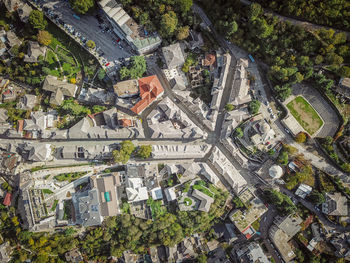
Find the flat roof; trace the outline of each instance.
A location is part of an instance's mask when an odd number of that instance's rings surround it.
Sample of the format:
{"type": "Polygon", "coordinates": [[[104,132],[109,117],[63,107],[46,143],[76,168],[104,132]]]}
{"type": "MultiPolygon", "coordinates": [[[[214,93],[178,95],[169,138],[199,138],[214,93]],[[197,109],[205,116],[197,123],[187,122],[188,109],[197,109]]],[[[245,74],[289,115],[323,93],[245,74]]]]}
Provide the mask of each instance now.
{"type": "Polygon", "coordinates": [[[119,82],[113,86],[114,90],[118,97],[128,96],[132,96],[138,94],[139,90],[138,83],[138,81],[134,79],[132,80],[128,80],[119,82]]]}

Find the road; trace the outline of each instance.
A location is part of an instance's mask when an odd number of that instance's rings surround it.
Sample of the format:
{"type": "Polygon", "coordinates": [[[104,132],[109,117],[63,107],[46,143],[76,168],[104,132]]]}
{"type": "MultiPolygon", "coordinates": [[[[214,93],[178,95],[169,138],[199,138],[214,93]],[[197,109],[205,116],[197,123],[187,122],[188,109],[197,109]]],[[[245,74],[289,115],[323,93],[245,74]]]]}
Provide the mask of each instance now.
{"type": "Polygon", "coordinates": [[[336,224],[329,220],[327,218],[322,212],[315,209],[315,206],[311,203],[297,196],[292,192],[285,188],[281,186],[279,186],[281,192],[299,201],[299,202],[313,213],[318,216],[318,217],[323,224],[327,229],[327,231],[335,229],[336,230],[341,233],[350,231],[350,225],[345,227],[341,226],[343,225],[336,224]]]}
{"type": "MultiPolygon", "coordinates": [[[[284,21],[288,21],[292,24],[304,27],[308,29],[315,30],[313,31],[318,30],[323,28],[326,29],[332,29],[337,33],[345,33],[347,36],[348,39],[350,36],[350,32],[345,31],[329,27],[316,24],[302,20],[297,20],[299,19],[283,16],[275,12],[267,10],[265,7],[264,12],[266,14],[271,14],[278,17],[280,20],[284,21]]],[[[240,0],[240,2],[246,5],[250,5],[252,2],[253,1],[245,0],[240,0]]]]}

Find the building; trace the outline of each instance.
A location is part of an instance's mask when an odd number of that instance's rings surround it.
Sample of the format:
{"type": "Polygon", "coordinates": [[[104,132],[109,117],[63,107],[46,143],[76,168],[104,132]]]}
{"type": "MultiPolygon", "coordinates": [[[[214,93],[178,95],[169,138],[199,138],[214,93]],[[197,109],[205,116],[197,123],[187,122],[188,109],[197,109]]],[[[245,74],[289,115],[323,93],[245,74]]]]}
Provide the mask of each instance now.
{"type": "Polygon", "coordinates": [[[3,205],[8,206],[10,206],[11,205],[12,195],[11,193],[7,192],[4,199],[3,204],[3,205]]]}
{"type": "Polygon", "coordinates": [[[200,191],[196,189],[193,189],[192,193],[192,197],[193,197],[199,200],[200,202],[198,209],[200,211],[208,213],[210,209],[211,204],[214,202],[214,199],[211,197],[200,191]]]}
{"type": "Polygon", "coordinates": [[[8,241],[3,243],[0,246],[0,262],[5,263],[5,262],[9,262],[11,259],[12,249],[9,242],[8,241]]]}
{"type": "Polygon", "coordinates": [[[336,92],[348,100],[350,100],[350,78],[341,78],[340,82],[339,80],[339,84],[336,88],[336,92]]]}
{"type": "Polygon", "coordinates": [[[278,179],[282,177],[283,173],[284,173],[282,167],[278,165],[274,165],[269,168],[269,173],[270,177],[274,179],[278,179]]]}
{"type": "Polygon", "coordinates": [[[305,197],[309,195],[312,191],[312,187],[308,185],[304,184],[300,184],[298,188],[295,193],[295,195],[296,195],[304,199],[305,199],[305,197]]]}
{"type": "Polygon", "coordinates": [[[253,193],[253,189],[247,188],[238,194],[238,198],[242,201],[246,208],[241,209],[237,209],[231,212],[229,215],[230,220],[233,222],[239,231],[246,235],[247,239],[251,238],[249,232],[247,237],[246,231],[251,228],[251,225],[257,220],[268,210],[264,203],[253,193]]]}
{"type": "Polygon", "coordinates": [[[20,19],[23,23],[27,23],[31,12],[32,10],[32,9],[29,5],[25,3],[26,4],[24,4],[17,9],[17,12],[20,19]]]}
{"type": "Polygon", "coordinates": [[[120,206],[120,199],[117,192],[117,188],[120,184],[119,174],[113,173],[115,174],[109,174],[98,176],[99,177],[94,176],[90,177],[91,187],[93,188],[97,188],[99,196],[99,201],[101,210],[101,214],[103,217],[110,216],[114,216],[120,213],[119,204],[120,206]]]}
{"type": "Polygon", "coordinates": [[[128,198],[128,202],[135,202],[144,201],[148,199],[149,197],[147,187],[144,186],[143,179],[141,178],[135,177],[137,178],[129,177],[128,177],[126,181],[126,193],[128,198]]]}
{"type": "Polygon", "coordinates": [[[261,247],[258,243],[252,242],[247,246],[245,246],[237,250],[232,250],[232,253],[236,253],[236,254],[240,263],[268,263],[270,262],[264,253],[261,247]]]}
{"type": "Polygon", "coordinates": [[[247,181],[241,176],[239,172],[226,157],[219,149],[218,147],[215,147],[210,156],[209,155],[209,160],[214,166],[218,172],[222,175],[230,188],[232,188],[235,193],[238,194],[247,186],[247,181]]]}
{"type": "Polygon", "coordinates": [[[78,263],[83,262],[84,260],[79,250],[77,249],[79,248],[76,248],[72,250],[65,253],[65,257],[67,262],[78,263]]]}
{"type": "Polygon", "coordinates": [[[213,226],[214,232],[215,230],[215,236],[217,240],[222,239],[223,241],[228,243],[231,244],[236,240],[238,239],[237,235],[235,233],[234,228],[235,228],[233,224],[226,223],[224,224],[217,224],[213,226]]]}
{"type": "Polygon", "coordinates": [[[203,158],[208,151],[210,150],[207,144],[199,145],[188,145],[182,144],[180,145],[152,145],[152,158],[156,159],[173,158],[175,159],[180,157],[183,158],[203,158]]]}
{"type": "Polygon", "coordinates": [[[241,58],[237,63],[237,69],[236,74],[239,76],[235,79],[234,86],[234,87],[231,92],[230,99],[231,103],[235,106],[240,106],[238,105],[249,103],[252,99],[249,93],[249,81],[247,77],[247,73],[246,69],[248,66],[248,61],[247,59],[243,59],[241,58]]]}
{"type": "Polygon", "coordinates": [[[163,55],[168,69],[173,69],[178,67],[182,67],[182,66],[185,62],[184,54],[183,49],[180,43],[176,43],[162,48],[163,55]]]}
{"type": "Polygon", "coordinates": [[[152,76],[145,77],[138,80],[139,92],[140,100],[130,109],[136,114],[141,114],[143,110],[144,110],[154,101],[164,93],[164,92],[163,88],[159,81],[158,77],[156,75],[152,75],[152,76]]]}
{"type": "Polygon", "coordinates": [[[19,102],[17,106],[18,106],[19,109],[28,110],[30,110],[35,107],[35,106],[37,102],[37,96],[29,94],[26,94],[22,97],[21,97],[19,102]]]}
{"type": "Polygon", "coordinates": [[[173,102],[167,97],[158,104],[157,108],[152,111],[147,117],[147,121],[149,129],[151,134],[151,138],[203,138],[206,134],[194,124],[192,120],[173,102]]]}
{"type": "Polygon", "coordinates": [[[116,173],[109,174],[103,174],[95,176],[91,176],[89,179],[91,190],[76,194],[73,198],[73,203],[75,208],[76,218],[76,222],[86,227],[100,225],[105,217],[114,216],[120,214],[120,207],[121,202],[119,194],[117,189],[120,185],[119,175],[116,173]]]}
{"type": "Polygon", "coordinates": [[[50,144],[40,143],[35,143],[31,144],[25,144],[22,149],[22,153],[25,159],[29,161],[37,162],[41,162],[48,161],[52,159],[52,154],[51,156],[52,151],[51,146],[50,144]]]}
{"type": "Polygon", "coordinates": [[[289,241],[299,232],[301,228],[301,224],[303,221],[297,214],[292,214],[285,217],[278,216],[275,218],[273,226],[269,229],[269,236],[285,262],[292,262],[296,255],[295,256],[294,250],[289,241]]]}
{"type": "Polygon", "coordinates": [[[161,39],[157,33],[149,33],[143,28],[136,23],[124,10],[121,5],[115,0],[103,0],[98,2],[98,4],[106,15],[106,17],[113,27],[113,31],[118,35],[120,39],[125,40],[138,54],[142,54],[151,52],[158,48],[161,43],[161,39]]]}
{"type": "Polygon", "coordinates": [[[38,59],[41,55],[43,59],[45,56],[46,51],[47,47],[45,46],[40,46],[40,44],[38,42],[30,41],[28,43],[28,49],[27,53],[24,57],[24,62],[30,63],[34,63],[38,62],[38,59]]]}
{"type": "Polygon", "coordinates": [[[63,101],[65,96],[70,97],[74,97],[78,88],[75,84],[68,83],[57,79],[56,77],[48,75],[45,79],[44,82],[43,86],[43,90],[51,92],[50,103],[50,104],[57,105],[61,105],[63,101]]]}
{"type": "Polygon", "coordinates": [[[132,80],[127,80],[119,82],[113,86],[115,94],[119,97],[122,98],[127,98],[138,95],[139,93],[139,88],[138,81],[134,79],[132,80]]]}
{"type": "Polygon", "coordinates": [[[348,216],[349,213],[348,208],[348,202],[346,197],[342,195],[338,192],[334,193],[335,194],[326,193],[326,200],[322,205],[322,212],[327,215],[334,216],[348,216]]]}

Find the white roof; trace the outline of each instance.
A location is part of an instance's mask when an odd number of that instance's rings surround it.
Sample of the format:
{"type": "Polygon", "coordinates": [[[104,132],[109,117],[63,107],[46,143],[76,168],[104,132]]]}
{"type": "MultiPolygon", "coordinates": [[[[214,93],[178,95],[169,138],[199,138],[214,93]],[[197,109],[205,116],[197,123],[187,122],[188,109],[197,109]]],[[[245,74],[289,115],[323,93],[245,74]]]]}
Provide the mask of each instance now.
{"type": "Polygon", "coordinates": [[[212,169],[205,163],[201,163],[200,166],[202,168],[200,172],[201,175],[205,176],[207,180],[211,182],[212,184],[217,185],[217,184],[219,181],[219,179],[212,169]]]}
{"type": "Polygon", "coordinates": [[[163,199],[163,196],[161,187],[158,187],[151,190],[152,199],[153,198],[155,200],[163,199]]]}
{"type": "Polygon", "coordinates": [[[306,196],[312,192],[312,187],[308,185],[304,184],[300,184],[300,185],[296,191],[295,194],[300,197],[304,199],[306,196]]]}
{"type": "Polygon", "coordinates": [[[148,195],[147,187],[142,187],[140,188],[135,189],[131,188],[126,188],[126,192],[128,197],[128,201],[131,202],[143,201],[148,199],[149,198],[148,195]]]}
{"type": "Polygon", "coordinates": [[[283,175],[283,171],[282,167],[281,167],[278,165],[272,165],[274,166],[270,167],[269,172],[270,177],[278,179],[279,178],[283,175]]]}
{"type": "Polygon", "coordinates": [[[176,194],[174,190],[174,188],[166,188],[164,191],[168,202],[175,200],[176,200],[176,194]]]}
{"type": "Polygon", "coordinates": [[[215,147],[212,153],[209,157],[209,159],[213,164],[218,171],[218,172],[222,174],[226,181],[229,185],[225,185],[228,187],[228,186],[232,188],[236,194],[240,193],[246,186],[247,185],[247,181],[241,176],[239,172],[226,157],[219,149],[218,147],[215,147]]]}

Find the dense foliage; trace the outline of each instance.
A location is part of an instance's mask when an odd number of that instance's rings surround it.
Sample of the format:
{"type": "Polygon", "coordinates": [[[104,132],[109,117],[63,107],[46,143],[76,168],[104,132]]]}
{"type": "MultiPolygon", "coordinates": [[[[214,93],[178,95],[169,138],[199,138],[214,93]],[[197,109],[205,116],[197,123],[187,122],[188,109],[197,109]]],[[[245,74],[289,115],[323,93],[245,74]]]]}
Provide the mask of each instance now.
{"type": "Polygon", "coordinates": [[[337,33],[333,30],[322,29],[317,31],[310,31],[300,26],[295,26],[288,22],[281,21],[278,17],[271,15],[265,15],[260,5],[255,3],[249,6],[243,5],[238,0],[229,2],[222,0],[204,0],[203,7],[207,9],[212,21],[216,21],[215,25],[221,33],[228,32],[225,36],[228,40],[246,50],[257,58],[263,60],[270,68],[269,73],[269,77],[272,81],[276,95],[283,101],[291,94],[291,86],[304,80],[316,81],[320,89],[328,90],[333,85],[333,81],[326,78],[318,80],[319,76],[315,74],[321,67],[325,67],[330,71],[336,74],[346,74],[347,70],[343,68],[343,63],[349,61],[350,57],[349,47],[345,33],[337,33]],[[238,23],[238,30],[232,34],[227,31],[227,25],[234,22],[238,23]]]}
{"type": "Polygon", "coordinates": [[[74,11],[79,14],[84,14],[86,13],[93,8],[95,3],[94,0],[70,0],[70,3],[74,11]]]}
{"type": "Polygon", "coordinates": [[[121,80],[122,79],[134,79],[141,78],[144,74],[145,73],[147,68],[146,61],[144,57],[145,56],[134,56],[132,57],[131,58],[131,62],[128,67],[125,66],[121,68],[119,72],[121,80]]]}
{"type": "Polygon", "coordinates": [[[290,16],[295,16],[313,23],[337,28],[343,30],[350,30],[350,2],[346,0],[311,0],[307,1],[301,0],[254,0],[262,5],[262,6],[275,11],[280,14],[290,16]]]}
{"type": "Polygon", "coordinates": [[[2,241],[9,241],[11,245],[16,247],[13,253],[13,262],[24,262],[28,260],[39,263],[54,262],[66,262],[64,254],[74,248],[78,248],[82,253],[86,260],[93,260],[97,262],[109,262],[110,255],[120,257],[124,251],[129,250],[141,254],[147,254],[148,247],[161,245],[172,246],[182,241],[185,237],[197,232],[205,233],[209,233],[216,219],[224,213],[224,206],[228,193],[216,188],[215,199],[208,214],[199,211],[181,212],[172,213],[164,212],[157,215],[157,220],[147,220],[141,219],[127,213],[112,217],[107,218],[101,226],[87,229],[84,234],[77,236],[77,231],[73,228],[67,228],[60,232],[50,233],[35,233],[22,230],[19,224],[19,220],[15,215],[15,210],[12,206],[9,210],[0,204],[1,217],[0,218],[0,227],[2,235],[2,241]]]}
{"type": "Polygon", "coordinates": [[[286,195],[273,189],[265,189],[264,192],[265,199],[266,199],[268,203],[270,203],[274,204],[281,213],[287,215],[292,213],[296,211],[297,208],[289,197],[286,195]]]}
{"type": "Polygon", "coordinates": [[[188,26],[193,26],[194,22],[194,18],[191,9],[193,2],[192,0],[158,0],[150,2],[151,1],[125,0],[120,1],[127,13],[131,15],[140,25],[144,25],[148,32],[152,32],[157,31],[163,39],[163,44],[166,45],[178,38],[179,39],[183,39],[188,36],[189,30],[188,26]]]}

